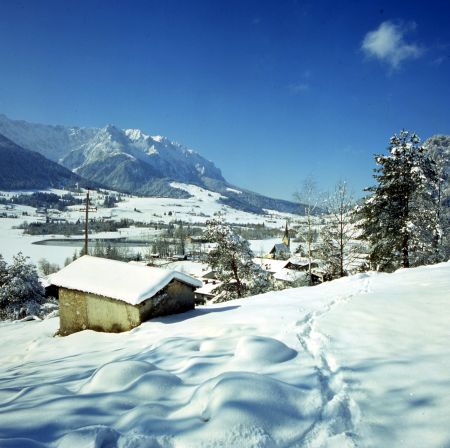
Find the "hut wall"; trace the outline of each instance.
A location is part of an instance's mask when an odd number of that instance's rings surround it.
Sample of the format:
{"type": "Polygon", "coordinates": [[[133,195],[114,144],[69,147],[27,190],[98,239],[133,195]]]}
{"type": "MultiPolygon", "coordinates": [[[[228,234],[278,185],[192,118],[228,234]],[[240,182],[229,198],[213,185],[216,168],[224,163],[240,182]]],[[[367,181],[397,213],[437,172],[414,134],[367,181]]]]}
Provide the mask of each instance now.
{"type": "Polygon", "coordinates": [[[59,293],[60,323],[60,327],[59,331],[61,335],[67,335],[77,331],[80,331],[88,328],[87,309],[85,295],[76,291],[63,288],[59,288],[59,293]]]}
{"type": "Polygon", "coordinates": [[[96,295],[68,289],[64,288],[60,288],[59,294],[60,310],[60,334],[66,335],[86,329],[107,332],[117,332],[126,331],[137,326],[141,323],[138,307],[119,301],[96,295]]]}
{"type": "Polygon", "coordinates": [[[166,315],[179,313],[194,309],[195,305],[194,300],[194,291],[192,287],[176,280],[173,280],[169,285],[160,292],[148,300],[144,302],[139,306],[141,319],[143,321],[156,317],[166,315]]]}
{"type": "Polygon", "coordinates": [[[138,306],[134,306],[125,302],[91,294],[87,294],[87,314],[90,328],[97,331],[112,332],[118,332],[127,331],[141,324],[138,306]]]}

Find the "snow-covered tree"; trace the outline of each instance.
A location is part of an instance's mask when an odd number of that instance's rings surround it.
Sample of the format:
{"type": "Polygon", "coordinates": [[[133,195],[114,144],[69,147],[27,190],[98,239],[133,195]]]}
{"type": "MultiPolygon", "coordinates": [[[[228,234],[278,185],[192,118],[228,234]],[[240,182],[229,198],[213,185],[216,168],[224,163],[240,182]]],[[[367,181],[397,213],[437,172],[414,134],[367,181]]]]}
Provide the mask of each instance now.
{"type": "Polygon", "coordinates": [[[39,280],[35,266],[30,262],[28,257],[19,252],[13,259],[13,263],[8,266],[0,261],[3,280],[0,286],[0,319],[15,319],[38,313],[41,305],[45,300],[43,287],[39,280]]]}
{"type": "Polygon", "coordinates": [[[325,203],[327,212],[325,219],[325,224],[321,229],[321,238],[319,246],[319,252],[325,266],[327,273],[332,277],[342,277],[348,274],[349,267],[356,261],[360,254],[359,245],[355,244],[358,232],[353,221],[353,211],[356,204],[345,182],[339,182],[336,186],[334,191],[329,195],[325,203]]]}
{"type": "Polygon", "coordinates": [[[269,274],[253,261],[253,254],[247,241],[234,232],[232,228],[218,219],[214,219],[207,222],[207,227],[205,231],[205,236],[214,246],[207,255],[207,262],[211,269],[215,271],[217,277],[222,283],[218,290],[221,294],[221,299],[226,300],[263,293],[273,289],[273,284],[269,274]]]}
{"type": "Polygon", "coordinates": [[[436,261],[442,261],[450,259],[450,136],[436,135],[426,140],[424,146],[433,162],[435,167],[436,174],[435,195],[433,203],[433,209],[438,225],[438,230],[435,241],[436,257],[436,261]]]}
{"type": "Polygon", "coordinates": [[[2,255],[0,253],[0,288],[5,284],[7,276],[8,271],[7,270],[7,265],[2,255]]]}
{"type": "Polygon", "coordinates": [[[304,207],[305,225],[300,228],[297,234],[298,239],[301,241],[296,253],[301,254],[305,253],[309,261],[308,272],[308,279],[309,285],[312,285],[312,271],[313,245],[317,238],[318,232],[315,223],[323,201],[323,196],[318,190],[315,180],[310,177],[304,180],[301,189],[294,194],[295,199],[304,207]]]}
{"type": "Polygon", "coordinates": [[[365,189],[371,193],[357,211],[357,217],[360,221],[359,226],[362,232],[361,237],[369,243],[370,262],[372,267],[378,270],[391,270],[401,267],[405,268],[430,262],[433,256],[433,246],[438,230],[438,225],[431,206],[435,196],[435,186],[436,176],[433,163],[424,147],[420,146],[420,139],[416,134],[403,130],[398,135],[391,136],[388,155],[375,155],[377,166],[374,176],[378,185],[365,189]]]}
{"type": "Polygon", "coordinates": [[[42,275],[46,276],[53,273],[57,272],[60,268],[57,264],[51,263],[46,259],[45,258],[41,258],[38,262],[38,268],[42,275]]]}
{"type": "Polygon", "coordinates": [[[174,235],[177,241],[177,253],[180,255],[185,255],[186,251],[186,242],[187,234],[183,226],[183,222],[180,222],[178,228],[175,230],[174,235]]]}

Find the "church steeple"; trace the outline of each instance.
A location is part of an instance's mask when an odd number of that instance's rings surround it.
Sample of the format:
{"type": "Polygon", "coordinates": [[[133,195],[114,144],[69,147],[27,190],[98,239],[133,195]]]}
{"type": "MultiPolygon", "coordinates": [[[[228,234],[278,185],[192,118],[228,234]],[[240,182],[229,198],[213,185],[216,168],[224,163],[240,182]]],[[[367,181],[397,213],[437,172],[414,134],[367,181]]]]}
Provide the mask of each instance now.
{"type": "Polygon", "coordinates": [[[288,222],[286,221],[285,227],[285,231],[282,239],[282,243],[286,245],[289,249],[290,247],[290,240],[288,226],[288,222]]]}

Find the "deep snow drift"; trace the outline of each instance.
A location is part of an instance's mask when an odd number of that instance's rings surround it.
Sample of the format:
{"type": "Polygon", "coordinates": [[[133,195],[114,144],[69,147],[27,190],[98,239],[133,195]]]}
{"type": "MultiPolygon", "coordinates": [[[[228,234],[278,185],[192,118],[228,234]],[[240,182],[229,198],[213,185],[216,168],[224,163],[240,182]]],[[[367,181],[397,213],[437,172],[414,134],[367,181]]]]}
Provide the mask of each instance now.
{"type": "Polygon", "coordinates": [[[189,313],[153,320],[127,333],[105,334],[86,331],[64,337],[52,337],[58,326],[58,319],[35,322],[12,322],[0,324],[0,446],[116,447],[383,447],[450,447],[450,329],[450,262],[434,266],[400,271],[393,274],[363,274],[310,288],[293,289],[196,309],[189,313]]]}

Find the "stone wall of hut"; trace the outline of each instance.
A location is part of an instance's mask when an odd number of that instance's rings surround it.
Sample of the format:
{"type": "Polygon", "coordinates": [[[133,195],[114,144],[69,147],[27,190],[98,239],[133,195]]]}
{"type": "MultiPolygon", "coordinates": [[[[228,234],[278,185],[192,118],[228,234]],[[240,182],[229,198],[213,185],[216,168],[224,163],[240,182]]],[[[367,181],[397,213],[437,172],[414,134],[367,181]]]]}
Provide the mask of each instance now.
{"type": "Polygon", "coordinates": [[[139,311],[138,307],[124,302],[89,293],[64,288],[60,288],[59,292],[60,314],[60,335],[66,335],[86,329],[91,329],[96,331],[111,332],[118,332],[127,331],[137,326],[141,323],[139,311]]]}

